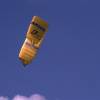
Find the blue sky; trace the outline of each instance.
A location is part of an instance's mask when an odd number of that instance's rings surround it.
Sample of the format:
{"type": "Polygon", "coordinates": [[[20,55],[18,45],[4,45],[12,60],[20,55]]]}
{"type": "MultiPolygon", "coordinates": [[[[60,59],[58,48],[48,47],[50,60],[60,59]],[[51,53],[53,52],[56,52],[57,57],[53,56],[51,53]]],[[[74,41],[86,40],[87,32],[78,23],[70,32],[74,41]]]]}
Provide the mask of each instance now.
{"type": "Polygon", "coordinates": [[[36,93],[40,94],[44,96],[49,100],[100,100],[100,42],[100,4],[100,0],[0,0],[0,58],[0,96],[12,98],[17,95],[30,96],[36,93]],[[18,54],[21,47],[24,41],[25,37],[29,24],[31,20],[34,15],[39,16],[45,20],[49,23],[49,29],[46,35],[42,45],[35,60],[31,64],[24,68],[18,58],[18,54]]]}

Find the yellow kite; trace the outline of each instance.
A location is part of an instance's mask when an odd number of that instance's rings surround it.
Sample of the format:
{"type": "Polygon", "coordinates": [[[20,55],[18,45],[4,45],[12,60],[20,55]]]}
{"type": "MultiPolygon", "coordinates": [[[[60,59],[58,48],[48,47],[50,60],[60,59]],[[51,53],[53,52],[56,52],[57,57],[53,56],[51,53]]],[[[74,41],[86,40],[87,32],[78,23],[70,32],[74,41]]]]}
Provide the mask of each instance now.
{"type": "Polygon", "coordinates": [[[48,23],[44,21],[44,20],[37,16],[35,16],[33,17],[28,29],[26,36],[26,38],[19,53],[19,58],[22,62],[25,66],[26,65],[30,63],[31,63],[32,59],[35,58],[36,55],[38,50],[39,49],[42,42],[44,38],[44,36],[48,29],[48,23]]]}

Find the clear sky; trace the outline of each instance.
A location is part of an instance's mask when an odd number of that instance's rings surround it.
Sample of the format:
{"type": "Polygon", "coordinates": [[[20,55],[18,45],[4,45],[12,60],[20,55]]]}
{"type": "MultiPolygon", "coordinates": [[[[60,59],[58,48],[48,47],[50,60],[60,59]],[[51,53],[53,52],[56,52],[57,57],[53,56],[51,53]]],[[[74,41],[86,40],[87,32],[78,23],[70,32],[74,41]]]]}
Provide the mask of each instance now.
{"type": "Polygon", "coordinates": [[[100,1],[98,0],[0,0],[0,96],[12,98],[16,96],[17,94],[25,96],[30,96],[36,93],[40,94],[44,96],[49,100],[100,100],[100,1]],[[49,23],[49,30],[46,34],[45,38],[36,58],[31,64],[24,68],[18,58],[18,54],[21,47],[24,41],[27,30],[33,15],[39,16],[45,20],[49,23]]]}

